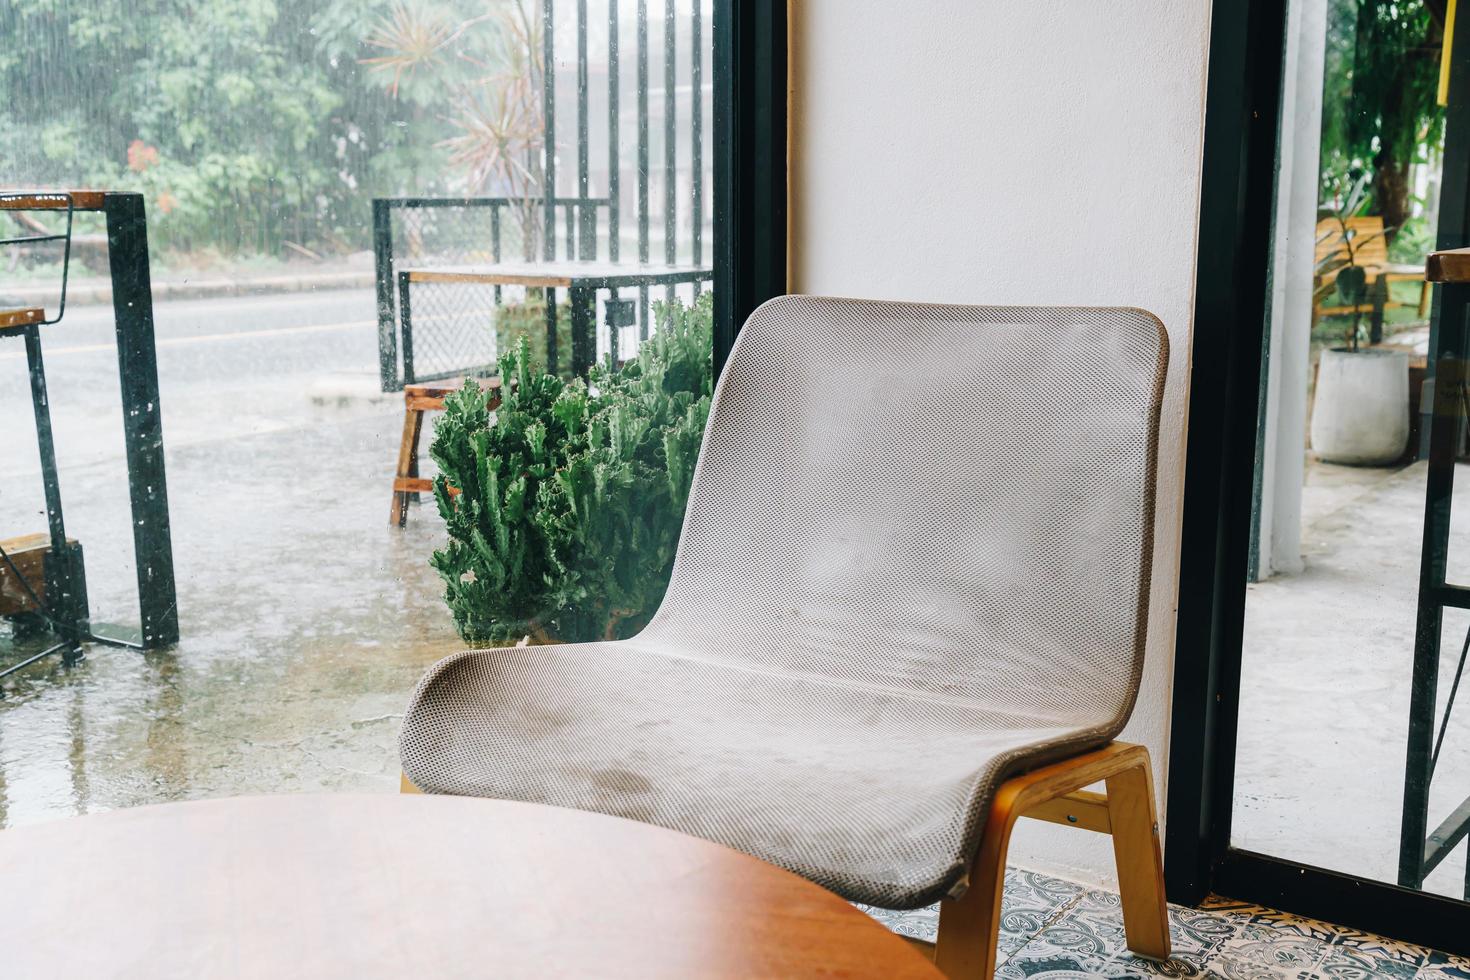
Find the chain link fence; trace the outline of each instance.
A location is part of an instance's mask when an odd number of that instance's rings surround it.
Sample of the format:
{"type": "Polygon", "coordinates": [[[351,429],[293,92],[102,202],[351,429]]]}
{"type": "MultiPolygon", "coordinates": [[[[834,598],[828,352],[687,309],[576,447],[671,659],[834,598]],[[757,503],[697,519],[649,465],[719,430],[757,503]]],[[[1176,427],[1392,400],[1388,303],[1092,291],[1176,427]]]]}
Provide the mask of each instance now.
{"type": "MultiPolygon", "coordinates": [[[[447,270],[469,266],[536,263],[543,251],[541,202],[506,198],[406,199],[374,200],[374,221],[382,382],[384,391],[398,390],[406,383],[494,373],[500,354],[526,337],[533,361],[565,375],[571,374],[571,318],[566,291],[468,282],[413,281],[400,273],[408,268],[447,270]],[[549,344],[548,292],[556,303],[555,345],[549,344]]],[[[653,303],[674,298],[690,304],[699,291],[694,283],[597,291],[594,305],[595,359],[635,357],[639,342],[654,328],[653,303]]],[[[606,200],[557,200],[553,248],[567,249],[579,234],[578,215],[606,207],[606,200]]]]}
{"type": "MultiPolygon", "coordinates": [[[[527,335],[546,363],[545,292],[471,283],[415,283],[411,298],[394,270],[429,267],[444,268],[538,261],[544,250],[542,201],[501,197],[451,199],[427,198],[378,199],[374,201],[374,247],[376,260],[381,373],[384,391],[396,390],[406,383],[492,372],[500,352],[520,335],[527,335]],[[403,314],[406,306],[411,312],[406,329],[403,314]]],[[[589,212],[593,220],[607,201],[598,199],[556,201],[557,222],[551,233],[565,242],[573,241],[579,213],[589,212]]],[[[567,332],[564,303],[559,303],[558,335],[567,332]]]]}
{"type": "Polygon", "coordinates": [[[502,198],[467,199],[383,199],[374,201],[374,245],[377,268],[380,362],[384,390],[396,390],[406,383],[467,374],[484,374],[492,371],[498,355],[493,318],[501,291],[476,284],[443,284],[441,288],[417,291],[412,298],[412,332],[401,330],[401,313],[411,300],[401,294],[394,269],[428,266],[456,266],[497,263],[507,256],[526,259],[528,247],[534,247],[522,218],[527,216],[527,202],[502,198]]]}

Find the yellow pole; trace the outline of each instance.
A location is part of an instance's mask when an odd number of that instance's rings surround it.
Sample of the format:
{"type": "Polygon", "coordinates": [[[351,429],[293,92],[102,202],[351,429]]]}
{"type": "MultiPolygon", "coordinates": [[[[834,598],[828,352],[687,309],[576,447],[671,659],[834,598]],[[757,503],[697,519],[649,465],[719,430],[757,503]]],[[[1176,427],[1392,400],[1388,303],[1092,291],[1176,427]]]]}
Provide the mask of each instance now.
{"type": "Polygon", "coordinates": [[[1446,9],[1437,102],[1442,106],[1448,106],[1451,56],[1456,10],[1456,0],[1448,0],[1446,9]]]}

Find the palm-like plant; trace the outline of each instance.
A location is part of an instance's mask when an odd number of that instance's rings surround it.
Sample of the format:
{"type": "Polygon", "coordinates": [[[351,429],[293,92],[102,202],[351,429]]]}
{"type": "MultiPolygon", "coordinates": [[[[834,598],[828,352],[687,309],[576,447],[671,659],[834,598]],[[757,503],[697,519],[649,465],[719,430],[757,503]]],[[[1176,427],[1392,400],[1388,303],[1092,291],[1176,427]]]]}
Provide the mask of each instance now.
{"type": "Polygon", "coordinates": [[[1388,228],[1366,233],[1352,227],[1349,220],[1364,211],[1369,199],[1372,173],[1365,173],[1347,182],[1332,180],[1328,186],[1331,204],[1319,209],[1319,219],[1332,219],[1337,226],[1317,239],[1317,247],[1336,239],[1335,248],[1317,263],[1314,272],[1319,282],[1313,297],[1314,304],[1335,293],[1341,302],[1352,309],[1352,319],[1346,335],[1346,348],[1354,353],[1358,350],[1362,307],[1369,299],[1368,269],[1359,262],[1362,247],[1370,241],[1387,234],[1388,228]]]}
{"type": "Polygon", "coordinates": [[[440,53],[462,31],[448,23],[440,13],[416,10],[400,2],[395,4],[390,15],[379,20],[365,40],[366,44],[384,50],[386,54],[361,60],[372,71],[390,71],[394,74],[388,89],[395,97],[405,76],[411,77],[420,69],[429,70],[444,63],[440,53]]]}
{"type": "Polygon", "coordinates": [[[457,113],[449,120],[460,132],[438,144],[450,151],[450,162],[464,169],[471,193],[495,186],[516,203],[512,210],[521,233],[523,254],[528,261],[538,256],[542,229],[540,201],[544,179],[544,115],[543,90],[545,67],[540,22],[524,0],[511,0],[496,13],[499,43],[491,62],[461,54],[462,59],[487,72],[456,92],[457,113]]]}
{"type": "Polygon", "coordinates": [[[451,107],[445,119],[457,132],[436,144],[449,152],[448,162],[463,173],[466,193],[475,194],[491,189],[515,202],[511,209],[521,234],[524,259],[532,260],[540,253],[542,215],[540,201],[544,179],[544,122],[543,87],[545,75],[542,27],[533,0],[501,0],[489,13],[453,24],[438,10],[398,2],[388,17],[381,19],[364,41],[385,53],[362,61],[373,71],[393,72],[388,89],[396,98],[401,87],[418,75],[427,76],[440,91],[433,102],[451,107]],[[477,44],[455,44],[479,24],[494,24],[494,31],[474,33],[477,44]]]}

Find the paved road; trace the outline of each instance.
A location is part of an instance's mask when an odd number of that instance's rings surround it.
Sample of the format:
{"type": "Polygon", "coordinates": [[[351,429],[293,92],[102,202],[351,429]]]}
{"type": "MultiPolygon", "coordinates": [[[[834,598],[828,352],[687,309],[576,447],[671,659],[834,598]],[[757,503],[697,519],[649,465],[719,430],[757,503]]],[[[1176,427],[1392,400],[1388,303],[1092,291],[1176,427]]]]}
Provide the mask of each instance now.
{"type": "MultiPolygon", "coordinates": [[[[166,445],[171,449],[320,422],[312,413],[312,394],[341,393],[372,394],[377,368],[375,306],[371,290],[345,290],[316,293],[164,302],[154,306],[166,445]]],[[[121,418],[111,306],[90,306],[71,309],[60,324],[44,328],[43,343],[59,457],[64,470],[122,457],[121,418]]],[[[16,492],[13,478],[38,472],[23,346],[19,340],[0,341],[0,434],[0,491],[16,492]]]]}
{"type": "MultiPolygon", "coordinates": [[[[290,521],[278,508],[343,507],[347,496],[381,505],[384,514],[402,402],[378,391],[375,303],[371,289],[318,293],[171,301],[154,305],[171,515],[180,556],[186,553],[181,533],[198,540],[236,537],[259,544],[290,521]],[[328,497],[306,489],[324,472],[337,473],[328,497]]],[[[84,542],[94,610],[101,606],[107,619],[131,622],[133,570],[122,424],[111,307],[76,307],[61,323],[42,330],[67,532],[84,542]]],[[[46,529],[44,505],[23,344],[15,339],[0,341],[0,501],[0,538],[46,529]]]]}

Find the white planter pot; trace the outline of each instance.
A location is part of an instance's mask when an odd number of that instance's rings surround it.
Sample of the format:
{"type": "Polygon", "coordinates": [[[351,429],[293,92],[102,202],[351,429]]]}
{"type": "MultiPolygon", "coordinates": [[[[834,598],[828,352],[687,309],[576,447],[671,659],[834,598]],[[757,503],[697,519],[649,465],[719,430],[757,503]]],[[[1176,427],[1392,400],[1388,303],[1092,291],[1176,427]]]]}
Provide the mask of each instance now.
{"type": "Polygon", "coordinates": [[[1355,352],[1334,348],[1321,354],[1310,432],[1312,449],[1325,462],[1355,465],[1385,465],[1398,459],[1405,450],[1410,428],[1408,392],[1408,354],[1402,351],[1368,349],[1355,352]]]}

